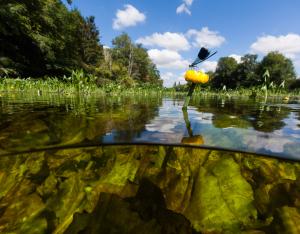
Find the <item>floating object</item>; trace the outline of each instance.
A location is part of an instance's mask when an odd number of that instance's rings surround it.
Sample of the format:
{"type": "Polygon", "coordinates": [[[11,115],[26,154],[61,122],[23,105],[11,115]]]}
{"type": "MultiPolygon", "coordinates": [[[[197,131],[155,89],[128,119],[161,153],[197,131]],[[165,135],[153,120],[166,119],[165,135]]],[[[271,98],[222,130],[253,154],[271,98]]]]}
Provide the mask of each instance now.
{"type": "MultiPolygon", "coordinates": [[[[185,74],[185,80],[189,81],[193,84],[191,84],[183,106],[182,109],[187,109],[187,107],[194,91],[195,87],[197,83],[206,83],[209,81],[209,77],[207,74],[200,72],[198,72],[192,69],[189,69],[185,74]]],[[[190,65],[189,66],[190,68],[194,68],[195,66],[211,57],[217,53],[217,51],[216,51],[212,53],[207,49],[204,47],[202,47],[199,52],[197,57],[194,62],[190,65]]]]}
{"type": "Polygon", "coordinates": [[[282,99],[285,101],[289,101],[289,97],[287,96],[286,96],[282,99]]]}
{"type": "Polygon", "coordinates": [[[185,74],[185,80],[188,81],[192,82],[193,83],[200,83],[204,84],[208,82],[209,80],[209,76],[206,74],[200,71],[190,70],[188,70],[185,74]]]}
{"type": "Polygon", "coordinates": [[[202,145],[204,144],[204,140],[202,136],[200,135],[194,135],[196,136],[187,137],[183,137],[181,141],[182,144],[195,145],[202,145]]]}

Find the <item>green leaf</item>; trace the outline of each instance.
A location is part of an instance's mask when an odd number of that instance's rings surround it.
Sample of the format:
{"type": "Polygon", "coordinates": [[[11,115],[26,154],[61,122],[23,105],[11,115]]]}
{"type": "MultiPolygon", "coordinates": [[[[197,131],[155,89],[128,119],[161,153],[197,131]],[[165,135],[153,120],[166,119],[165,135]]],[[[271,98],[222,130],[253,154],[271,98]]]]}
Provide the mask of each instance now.
{"type": "Polygon", "coordinates": [[[237,232],[241,226],[246,226],[251,224],[256,218],[257,212],[253,205],[254,198],[252,188],[243,177],[242,177],[239,166],[231,157],[222,156],[221,158],[214,159],[215,155],[213,155],[208,159],[207,166],[201,167],[195,184],[191,202],[185,213],[193,225],[196,230],[206,233],[211,232],[223,232],[221,231],[237,232]]]}

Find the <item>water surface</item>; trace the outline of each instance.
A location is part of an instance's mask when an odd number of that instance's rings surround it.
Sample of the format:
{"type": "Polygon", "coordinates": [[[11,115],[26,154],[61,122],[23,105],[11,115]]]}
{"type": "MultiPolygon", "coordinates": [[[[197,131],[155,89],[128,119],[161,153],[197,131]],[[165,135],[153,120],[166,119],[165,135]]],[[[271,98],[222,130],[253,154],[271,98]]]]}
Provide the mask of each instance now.
{"type": "Polygon", "coordinates": [[[1,94],[0,101],[0,153],[5,153],[59,146],[78,144],[123,143],[138,142],[180,144],[183,139],[195,136],[201,138],[197,145],[245,151],[278,156],[288,158],[300,159],[300,105],[297,100],[284,103],[281,99],[275,100],[268,100],[267,104],[260,100],[230,97],[224,98],[194,98],[190,104],[187,113],[182,112],[183,98],[175,97],[162,97],[158,95],[146,95],[128,96],[120,94],[95,97],[50,95],[29,95],[17,93],[13,94],[1,94]]]}
{"type": "Polygon", "coordinates": [[[163,97],[159,95],[111,95],[95,97],[88,96],[34,95],[16,93],[0,95],[0,233],[176,233],[299,233],[300,205],[300,163],[293,160],[300,160],[300,106],[297,100],[284,103],[281,99],[265,102],[243,98],[194,98],[186,113],[181,110],[183,97],[163,97]]]}

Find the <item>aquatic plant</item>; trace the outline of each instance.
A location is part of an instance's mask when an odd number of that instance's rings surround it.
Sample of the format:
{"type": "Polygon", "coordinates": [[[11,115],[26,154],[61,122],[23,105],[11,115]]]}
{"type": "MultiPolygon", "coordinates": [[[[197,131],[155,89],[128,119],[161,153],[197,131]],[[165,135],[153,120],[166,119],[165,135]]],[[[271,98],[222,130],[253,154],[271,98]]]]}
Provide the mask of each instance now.
{"type": "Polygon", "coordinates": [[[186,233],[299,233],[299,199],[300,163],[248,154],[191,148],[167,146],[133,146],[108,146],[44,151],[0,157],[0,233],[91,233],[95,232],[114,233],[172,233],[180,231],[186,233]]]}

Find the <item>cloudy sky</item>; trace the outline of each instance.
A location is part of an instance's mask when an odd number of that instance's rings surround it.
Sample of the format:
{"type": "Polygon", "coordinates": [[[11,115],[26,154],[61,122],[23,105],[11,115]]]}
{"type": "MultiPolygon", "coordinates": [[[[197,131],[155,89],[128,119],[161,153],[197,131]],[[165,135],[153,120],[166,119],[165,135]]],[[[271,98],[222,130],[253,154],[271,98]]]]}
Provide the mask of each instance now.
{"type": "Polygon", "coordinates": [[[73,0],[73,7],[78,8],[84,16],[94,15],[101,34],[101,42],[107,46],[111,46],[111,39],[123,32],[127,32],[135,42],[143,44],[148,50],[149,55],[160,70],[165,86],[170,86],[179,81],[183,83],[183,73],[194,59],[200,47],[205,46],[213,50],[217,50],[218,54],[202,65],[201,69],[206,71],[215,69],[219,57],[226,56],[231,56],[238,60],[243,55],[247,53],[258,53],[260,60],[267,52],[275,50],[281,52],[293,60],[298,76],[300,75],[300,0],[294,0],[186,0],[126,0],[73,0]]]}

